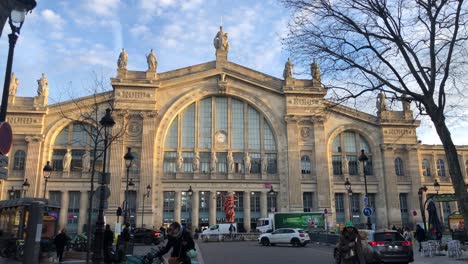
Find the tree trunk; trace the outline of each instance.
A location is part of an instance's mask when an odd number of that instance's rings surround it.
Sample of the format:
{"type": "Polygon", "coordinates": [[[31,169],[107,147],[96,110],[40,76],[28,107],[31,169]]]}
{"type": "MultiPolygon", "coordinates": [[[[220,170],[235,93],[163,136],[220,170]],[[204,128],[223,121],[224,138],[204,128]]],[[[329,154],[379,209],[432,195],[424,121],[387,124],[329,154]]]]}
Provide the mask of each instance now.
{"type": "Polygon", "coordinates": [[[464,233],[465,238],[468,238],[468,200],[467,191],[465,188],[465,183],[460,164],[457,151],[455,146],[452,140],[450,132],[443,119],[439,114],[432,115],[428,112],[432,120],[435,125],[436,130],[443,145],[445,151],[449,172],[458,202],[460,212],[464,218],[465,235],[464,233]]]}

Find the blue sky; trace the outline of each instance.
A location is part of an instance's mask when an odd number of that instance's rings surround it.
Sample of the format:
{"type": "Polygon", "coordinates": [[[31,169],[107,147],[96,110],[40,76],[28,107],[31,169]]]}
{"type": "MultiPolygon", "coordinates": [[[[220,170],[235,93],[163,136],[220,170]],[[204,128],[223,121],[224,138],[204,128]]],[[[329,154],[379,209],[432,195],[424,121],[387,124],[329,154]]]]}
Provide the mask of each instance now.
{"type": "MultiPolygon", "coordinates": [[[[277,0],[250,1],[246,0],[229,1],[225,0],[38,0],[38,5],[26,18],[15,51],[13,70],[20,81],[17,96],[36,96],[37,81],[45,71],[50,84],[50,93],[49,104],[88,94],[93,91],[94,75],[102,76],[106,90],[111,90],[109,78],[116,75],[116,61],[121,48],[125,48],[129,56],[128,70],[147,70],[145,55],[153,47],[158,58],[158,73],[210,61],[215,59],[215,50],[212,43],[222,21],[224,31],[229,33],[229,60],[247,67],[281,78],[285,61],[290,54],[281,44],[280,36],[285,36],[289,12],[281,6],[277,0]]],[[[438,140],[428,121],[423,123],[417,134],[424,144],[437,144],[438,140]]],[[[11,31],[6,24],[0,40],[0,76],[4,73],[8,47],[7,35],[11,31]]],[[[464,127],[459,127],[452,132],[456,144],[468,144],[468,137],[463,136],[464,127]]]]}

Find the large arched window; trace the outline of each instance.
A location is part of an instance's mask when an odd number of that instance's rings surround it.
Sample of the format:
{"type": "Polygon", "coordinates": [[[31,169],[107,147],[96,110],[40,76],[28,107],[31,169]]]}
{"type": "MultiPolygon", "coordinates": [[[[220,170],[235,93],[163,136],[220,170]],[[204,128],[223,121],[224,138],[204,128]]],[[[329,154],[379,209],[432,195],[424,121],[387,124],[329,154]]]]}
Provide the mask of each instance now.
{"type": "Polygon", "coordinates": [[[442,159],[438,159],[437,162],[437,173],[439,177],[446,177],[445,168],[445,164],[443,160],[442,159]]]}
{"type": "Polygon", "coordinates": [[[429,161],[427,159],[423,159],[422,164],[423,176],[431,177],[432,176],[431,174],[431,170],[429,161]]]}
{"type": "Polygon", "coordinates": [[[214,96],[205,98],[191,104],[176,116],[169,127],[164,142],[164,162],[163,167],[165,173],[208,173],[212,172],[223,173],[244,173],[249,169],[249,173],[260,173],[277,174],[277,150],[276,141],[270,125],[262,114],[246,102],[229,97],[214,96]]]}
{"type": "Polygon", "coordinates": [[[303,155],[301,158],[301,172],[303,175],[306,174],[310,174],[311,172],[311,163],[310,159],[308,155],[303,155]]]}
{"type": "Polygon", "coordinates": [[[13,170],[24,170],[25,168],[25,163],[26,155],[25,151],[21,150],[17,150],[14,155],[13,170]]]}
{"type": "Polygon", "coordinates": [[[404,176],[404,172],[403,161],[400,157],[397,157],[395,160],[395,172],[397,176],[404,176]]]}
{"type": "MultiPolygon", "coordinates": [[[[56,171],[63,171],[63,163],[64,157],[68,150],[70,150],[71,158],[70,167],[70,171],[82,172],[83,168],[82,157],[86,151],[90,151],[90,157],[94,156],[92,151],[94,143],[103,144],[100,140],[96,140],[97,131],[89,125],[77,122],[74,122],[63,129],[56,138],[53,145],[52,162],[53,169],[56,171]]],[[[102,164],[102,157],[96,162],[97,168],[98,170],[102,164]]],[[[99,157],[103,155],[98,154],[99,157]]]]}
{"type": "Polygon", "coordinates": [[[335,175],[340,175],[347,173],[352,176],[357,176],[359,173],[359,161],[358,159],[362,149],[364,150],[368,159],[365,165],[365,171],[366,175],[373,175],[372,158],[372,152],[368,143],[364,136],[358,132],[352,131],[344,131],[338,135],[333,139],[331,148],[333,173],[335,175]]]}

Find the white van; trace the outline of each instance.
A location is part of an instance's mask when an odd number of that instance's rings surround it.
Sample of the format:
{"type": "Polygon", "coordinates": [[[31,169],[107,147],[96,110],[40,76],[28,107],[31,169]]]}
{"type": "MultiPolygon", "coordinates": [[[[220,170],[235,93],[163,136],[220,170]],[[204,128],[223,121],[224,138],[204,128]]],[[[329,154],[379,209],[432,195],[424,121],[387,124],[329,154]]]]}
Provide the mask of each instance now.
{"type": "Polygon", "coordinates": [[[237,223],[222,223],[213,225],[208,229],[203,231],[202,234],[205,235],[211,235],[230,234],[230,229],[232,225],[233,227],[232,233],[237,233],[238,230],[237,223]]]}

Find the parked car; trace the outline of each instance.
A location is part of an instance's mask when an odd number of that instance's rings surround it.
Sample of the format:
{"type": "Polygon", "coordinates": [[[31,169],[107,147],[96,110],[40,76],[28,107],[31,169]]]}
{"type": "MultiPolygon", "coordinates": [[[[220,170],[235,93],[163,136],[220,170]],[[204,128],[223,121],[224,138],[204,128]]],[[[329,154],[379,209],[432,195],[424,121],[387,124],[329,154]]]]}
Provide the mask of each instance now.
{"type": "Polygon", "coordinates": [[[274,232],[261,234],[258,238],[258,243],[264,246],[268,246],[269,245],[273,246],[276,244],[291,244],[294,246],[304,246],[311,241],[310,240],[309,236],[304,230],[296,228],[278,228],[274,232]]]}
{"type": "MultiPolygon", "coordinates": [[[[366,260],[366,263],[385,263],[389,262],[394,263],[409,263],[414,261],[413,249],[410,241],[405,240],[401,234],[394,230],[371,231],[369,230],[359,230],[362,239],[364,256],[366,260]]],[[[334,258],[336,264],[340,264],[341,259],[337,244],[334,249],[334,258]]]]}
{"type": "Polygon", "coordinates": [[[131,235],[131,239],[136,243],[143,243],[146,245],[154,244],[157,245],[163,241],[164,239],[163,234],[158,231],[153,230],[144,228],[136,228],[132,230],[131,235]]]}

